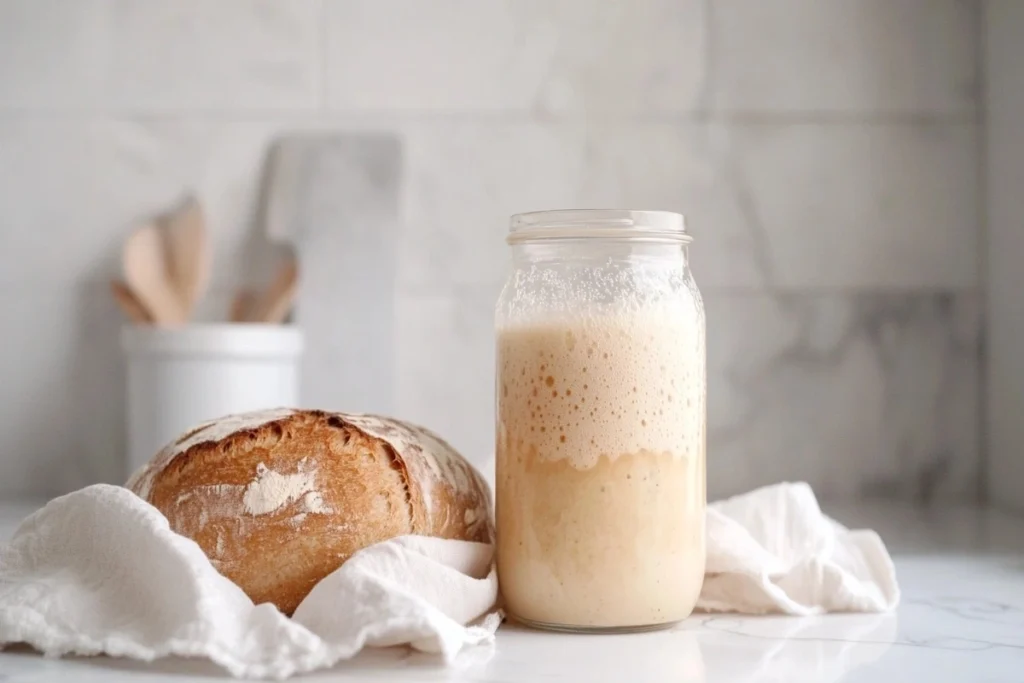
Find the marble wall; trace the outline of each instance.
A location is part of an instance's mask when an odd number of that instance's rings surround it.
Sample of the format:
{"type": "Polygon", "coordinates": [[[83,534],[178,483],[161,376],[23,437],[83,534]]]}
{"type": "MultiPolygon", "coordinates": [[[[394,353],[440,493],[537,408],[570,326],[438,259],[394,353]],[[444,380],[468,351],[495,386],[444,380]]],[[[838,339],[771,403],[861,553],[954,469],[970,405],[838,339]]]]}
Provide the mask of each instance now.
{"type": "MultiPolygon", "coordinates": [[[[116,311],[106,292],[120,240],[133,222],[194,186],[209,210],[219,259],[209,309],[224,304],[233,288],[254,278],[252,248],[261,164],[275,137],[295,130],[395,135],[401,146],[400,226],[393,244],[392,338],[379,346],[395,370],[389,385],[391,411],[435,427],[478,462],[488,462],[492,445],[492,308],[506,265],[507,215],[517,211],[575,206],[620,206],[677,210],[688,215],[695,240],[691,257],[707,302],[709,325],[709,495],[720,496],[783,478],[808,480],[826,497],[884,496],[918,500],[971,499],[980,495],[981,201],[979,98],[981,0],[776,0],[768,4],[737,0],[476,0],[220,0],[0,0],[0,313],[3,317],[0,492],[54,492],[120,476],[123,405],[116,311]]],[[[373,378],[332,376],[333,364],[315,373],[335,385],[373,378]]],[[[350,293],[324,291],[316,304],[325,311],[350,293]]]]}

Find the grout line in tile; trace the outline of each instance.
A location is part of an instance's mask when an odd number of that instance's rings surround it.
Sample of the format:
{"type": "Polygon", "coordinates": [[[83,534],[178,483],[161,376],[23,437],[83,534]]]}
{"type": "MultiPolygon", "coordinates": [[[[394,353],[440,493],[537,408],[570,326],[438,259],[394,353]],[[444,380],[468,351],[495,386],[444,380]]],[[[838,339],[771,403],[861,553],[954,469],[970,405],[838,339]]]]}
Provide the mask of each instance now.
{"type": "Polygon", "coordinates": [[[472,110],[360,109],[333,110],[329,109],[255,107],[236,109],[198,108],[166,109],[131,108],[108,109],[98,108],[66,109],[0,107],[0,121],[25,119],[44,120],[79,120],[84,118],[109,119],[131,118],[209,120],[234,120],[273,117],[304,118],[316,123],[352,120],[411,122],[527,123],[545,125],[623,125],[668,124],[805,125],[977,125],[981,122],[976,114],[931,114],[852,113],[841,114],[828,112],[758,113],[693,112],[630,114],[570,112],[540,117],[529,111],[472,110]]]}

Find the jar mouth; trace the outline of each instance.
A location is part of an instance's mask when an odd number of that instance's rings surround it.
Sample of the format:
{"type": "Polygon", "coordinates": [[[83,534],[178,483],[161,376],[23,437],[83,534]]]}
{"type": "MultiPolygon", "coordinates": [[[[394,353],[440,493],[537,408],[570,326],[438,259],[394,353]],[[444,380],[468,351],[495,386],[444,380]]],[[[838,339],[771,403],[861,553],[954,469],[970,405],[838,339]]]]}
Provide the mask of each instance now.
{"type": "Polygon", "coordinates": [[[685,232],[685,218],[679,213],[664,211],[604,209],[583,209],[579,210],[551,210],[516,214],[511,217],[509,234],[506,239],[508,244],[538,241],[557,240],[596,239],[672,242],[688,244],[693,238],[685,232]]]}

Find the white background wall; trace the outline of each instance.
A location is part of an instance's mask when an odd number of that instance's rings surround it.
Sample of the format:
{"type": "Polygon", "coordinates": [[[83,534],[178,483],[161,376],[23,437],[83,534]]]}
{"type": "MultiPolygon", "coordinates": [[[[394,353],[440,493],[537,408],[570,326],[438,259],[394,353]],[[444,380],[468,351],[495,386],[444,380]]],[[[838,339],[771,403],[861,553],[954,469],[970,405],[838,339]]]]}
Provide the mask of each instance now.
{"type": "Polygon", "coordinates": [[[284,130],[329,129],[394,133],[403,141],[402,227],[394,309],[395,411],[433,426],[482,463],[491,449],[491,308],[504,273],[508,213],[579,205],[679,210],[688,215],[696,241],[691,253],[708,308],[710,360],[709,492],[716,496],[779,479],[807,479],[826,497],[895,496],[921,500],[977,497],[983,465],[979,454],[981,137],[979,132],[980,2],[963,0],[619,0],[597,3],[584,0],[218,0],[0,0],[0,387],[0,492],[54,492],[120,476],[123,441],[118,315],[106,291],[121,240],[132,224],[195,186],[207,208],[219,252],[213,304],[250,276],[245,261],[263,156],[269,141],[284,130]]]}

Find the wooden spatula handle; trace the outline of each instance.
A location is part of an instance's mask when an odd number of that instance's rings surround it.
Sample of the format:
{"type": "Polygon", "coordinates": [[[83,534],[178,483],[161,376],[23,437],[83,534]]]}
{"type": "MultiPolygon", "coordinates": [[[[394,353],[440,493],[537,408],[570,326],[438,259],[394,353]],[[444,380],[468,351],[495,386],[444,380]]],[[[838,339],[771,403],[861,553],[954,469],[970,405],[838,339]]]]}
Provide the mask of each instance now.
{"type": "Polygon", "coordinates": [[[297,290],[298,282],[298,266],[294,256],[289,256],[278,272],[274,280],[257,308],[254,318],[256,322],[274,324],[283,323],[292,307],[297,290]]]}
{"type": "Polygon", "coordinates": [[[229,321],[235,323],[252,322],[251,316],[256,303],[256,295],[252,290],[246,289],[241,289],[234,294],[229,311],[229,321]]]}
{"type": "Polygon", "coordinates": [[[167,249],[169,274],[172,285],[187,318],[191,318],[197,303],[207,288],[211,266],[211,252],[205,226],[204,212],[195,196],[189,196],[183,203],[161,221],[161,227],[164,233],[167,249]]]}
{"type": "Polygon", "coordinates": [[[152,315],[124,282],[115,280],[110,283],[111,291],[116,302],[124,315],[132,322],[138,324],[153,324],[153,319],[152,315]]]}
{"type": "Polygon", "coordinates": [[[168,270],[166,252],[160,231],[155,224],[149,223],[138,227],[126,240],[122,256],[125,281],[137,298],[150,313],[155,324],[160,325],[171,326],[183,324],[186,320],[185,310],[172,284],[168,270]]]}

